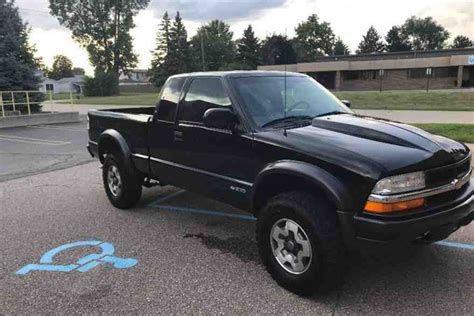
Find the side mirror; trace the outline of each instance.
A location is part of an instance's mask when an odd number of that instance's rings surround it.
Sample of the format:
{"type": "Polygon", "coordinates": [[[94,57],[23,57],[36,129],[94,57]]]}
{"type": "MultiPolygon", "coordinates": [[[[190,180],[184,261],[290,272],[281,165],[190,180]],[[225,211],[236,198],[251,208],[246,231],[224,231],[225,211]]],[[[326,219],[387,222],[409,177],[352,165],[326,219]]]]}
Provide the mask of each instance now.
{"type": "Polygon", "coordinates": [[[237,116],[228,108],[211,108],[206,111],[203,116],[203,122],[206,127],[231,130],[235,127],[238,122],[237,116]]]}
{"type": "Polygon", "coordinates": [[[351,108],[351,102],[347,100],[341,100],[341,102],[349,108],[351,108]]]}

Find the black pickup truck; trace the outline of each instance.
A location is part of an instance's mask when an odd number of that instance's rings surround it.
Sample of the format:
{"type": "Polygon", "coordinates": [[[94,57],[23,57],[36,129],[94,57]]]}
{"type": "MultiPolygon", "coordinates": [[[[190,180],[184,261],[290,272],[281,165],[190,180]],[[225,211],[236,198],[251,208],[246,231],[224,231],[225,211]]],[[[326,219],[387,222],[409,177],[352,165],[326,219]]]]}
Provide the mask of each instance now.
{"type": "Polygon", "coordinates": [[[106,193],[112,204],[119,208],[131,208],[140,198],[143,187],[155,183],[172,185],[210,197],[249,211],[257,218],[257,240],[262,260],[270,273],[285,288],[303,295],[336,283],[347,248],[356,248],[366,243],[390,246],[417,243],[428,243],[445,238],[461,226],[469,224],[473,218],[473,182],[471,178],[471,153],[465,145],[443,137],[430,134],[406,124],[357,115],[349,109],[349,102],[339,100],[310,77],[302,74],[277,72],[246,71],[184,74],[170,77],[162,89],[159,103],[155,107],[108,110],[93,110],[89,112],[89,152],[103,163],[103,180],[106,193]]]}

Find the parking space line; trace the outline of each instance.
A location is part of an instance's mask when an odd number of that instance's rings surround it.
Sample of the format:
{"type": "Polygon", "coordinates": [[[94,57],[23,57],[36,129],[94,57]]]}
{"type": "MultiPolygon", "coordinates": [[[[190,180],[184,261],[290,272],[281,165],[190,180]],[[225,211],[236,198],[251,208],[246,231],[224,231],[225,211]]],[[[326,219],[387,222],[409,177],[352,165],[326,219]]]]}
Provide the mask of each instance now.
{"type": "Polygon", "coordinates": [[[16,136],[8,135],[0,135],[0,140],[2,140],[16,142],[28,143],[42,145],[50,145],[55,146],[71,144],[70,142],[60,141],[41,139],[33,138],[16,136]]]}
{"type": "Polygon", "coordinates": [[[174,192],[170,194],[164,196],[153,202],[149,204],[149,206],[154,207],[165,201],[177,196],[187,191],[183,190],[180,190],[175,192],[174,192]]]}
{"type": "Polygon", "coordinates": [[[463,249],[468,250],[474,250],[474,244],[463,243],[447,241],[443,240],[444,241],[439,241],[434,244],[436,244],[441,246],[445,246],[453,248],[463,249]]]}

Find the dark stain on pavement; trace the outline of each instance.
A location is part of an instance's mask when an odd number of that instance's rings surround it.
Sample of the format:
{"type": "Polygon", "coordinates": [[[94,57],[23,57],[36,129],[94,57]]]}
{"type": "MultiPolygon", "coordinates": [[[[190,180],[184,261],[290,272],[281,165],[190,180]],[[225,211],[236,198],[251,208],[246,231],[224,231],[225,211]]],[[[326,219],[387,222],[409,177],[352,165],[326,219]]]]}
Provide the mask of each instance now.
{"type": "Polygon", "coordinates": [[[254,262],[259,264],[260,262],[257,245],[255,241],[251,239],[242,237],[231,237],[226,239],[222,239],[215,236],[208,236],[200,233],[198,234],[186,234],[183,238],[195,238],[202,242],[208,249],[216,249],[226,254],[232,254],[236,256],[244,262],[254,262]]]}

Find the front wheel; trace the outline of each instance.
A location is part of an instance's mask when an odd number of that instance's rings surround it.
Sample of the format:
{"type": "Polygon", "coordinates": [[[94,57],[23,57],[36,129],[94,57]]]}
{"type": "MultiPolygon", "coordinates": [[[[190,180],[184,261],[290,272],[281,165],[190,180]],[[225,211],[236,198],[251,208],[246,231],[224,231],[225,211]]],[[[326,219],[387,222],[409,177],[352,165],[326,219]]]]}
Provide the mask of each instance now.
{"type": "Polygon", "coordinates": [[[278,194],[268,202],[258,217],[257,230],[257,240],[262,261],[271,275],[281,286],[299,295],[308,295],[318,290],[328,290],[338,285],[341,278],[342,267],[344,252],[343,244],[341,240],[336,218],[336,212],[324,198],[314,196],[308,193],[297,191],[278,194]]]}
{"type": "Polygon", "coordinates": [[[103,166],[103,185],[110,202],[116,207],[122,209],[127,209],[133,207],[140,199],[142,191],[142,187],[140,179],[136,172],[131,172],[127,170],[120,156],[112,153],[106,156],[103,166]]]}

